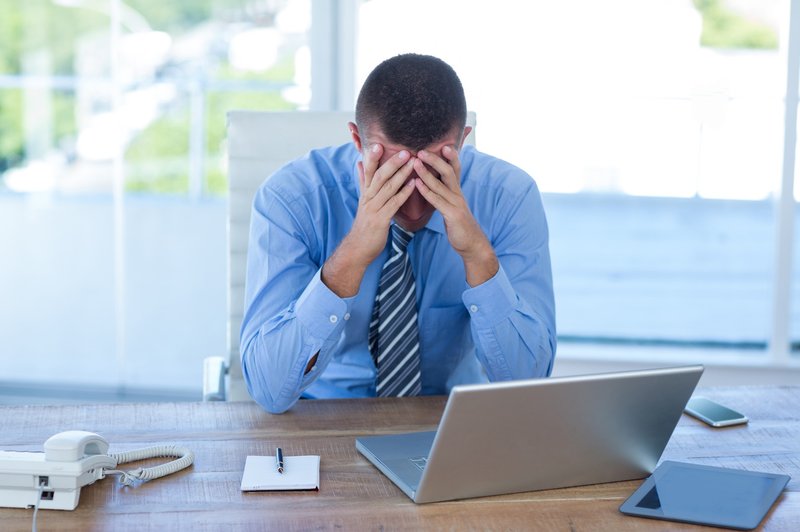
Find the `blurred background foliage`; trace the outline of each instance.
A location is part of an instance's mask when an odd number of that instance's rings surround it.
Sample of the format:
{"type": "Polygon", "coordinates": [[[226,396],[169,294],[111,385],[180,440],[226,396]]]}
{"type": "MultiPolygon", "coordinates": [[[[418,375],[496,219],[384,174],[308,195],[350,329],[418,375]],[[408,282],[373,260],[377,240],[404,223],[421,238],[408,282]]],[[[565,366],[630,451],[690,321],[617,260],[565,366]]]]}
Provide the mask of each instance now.
{"type": "MultiPolygon", "coordinates": [[[[274,67],[262,72],[239,71],[228,64],[224,49],[213,50],[207,57],[185,64],[170,64],[156,73],[155,78],[136,81],[141,84],[174,81],[180,94],[162,110],[160,116],[130,139],[125,151],[126,190],[134,192],[185,194],[188,190],[188,157],[190,128],[189,81],[200,84],[204,92],[206,150],[204,193],[225,194],[227,182],[220,162],[224,155],[225,112],[239,108],[284,110],[297,108],[282,96],[279,90],[266,91],[214,90],[214,80],[273,82],[289,85],[295,76],[293,50],[284,50],[274,67]]],[[[49,91],[52,120],[51,132],[53,145],[66,152],[74,147],[78,131],[77,105],[74,85],[81,82],[76,71],[77,48],[82,37],[93,35],[108,38],[110,17],[108,0],[0,0],[0,76],[7,80],[45,76],[61,79],[49,91]],[[46,71],[33,71],[25,65],[26,59],[36,54],[47,56],[46,71]]],[[[255,2],[247,0],[197,0],[174,2],[159,0],[128,0],[123,6],[141,17],[152,30],[167,32],[174,42],[192,34],[205,25],[233,22],[244,27],[270,27],[274,22],[274,15],[285,2],[278,0],[255,2]]],[[[24,89],[7,82],[0,90],[0,173],[26,161],[24,103],[24,89]]],[[[102,72],[103,77],[110,78],[110,72],[102,72]]]]}
{"type": "Polygon", "coordinates": [[[739,49],[743,48],[756,49],[778,49],[778,36],[775,30],[766,24],[738,14],[722,0],[693,0],[694,5],[702,15],[703,24],[701,38],[701,44],[708,47],[728,49],[739,49]]]}

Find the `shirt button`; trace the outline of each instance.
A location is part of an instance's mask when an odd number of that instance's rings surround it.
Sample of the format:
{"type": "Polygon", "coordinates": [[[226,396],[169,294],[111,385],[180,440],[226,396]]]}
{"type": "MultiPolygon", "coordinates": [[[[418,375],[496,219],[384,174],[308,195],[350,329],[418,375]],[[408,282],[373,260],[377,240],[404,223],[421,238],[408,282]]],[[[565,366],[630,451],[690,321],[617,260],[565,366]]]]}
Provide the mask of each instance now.
{"type": "Polygon", "coordinates": [[[349,320],[351,316],[350,313],[345,313],[344,318],[345,321],[349,320]]]}
{"type": "Polygon", "coordinates": [[[475,304],[471,305],[470,304],[469,310],[474,313],[478,311],[478,309],[477,305],[473,305],[475,304]]]}
{"type": "Polygon", "coordinates": [[[329,319],[331,323],[336,323],[338,321],[338,317],[335,315],[331,315],[329,319]]]}

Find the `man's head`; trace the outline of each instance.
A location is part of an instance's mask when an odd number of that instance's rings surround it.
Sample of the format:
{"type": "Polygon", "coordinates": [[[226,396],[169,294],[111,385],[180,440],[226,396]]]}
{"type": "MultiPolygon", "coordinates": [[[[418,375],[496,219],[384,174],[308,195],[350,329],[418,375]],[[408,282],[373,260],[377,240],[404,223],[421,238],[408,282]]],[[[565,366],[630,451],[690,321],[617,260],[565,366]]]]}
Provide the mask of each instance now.
{"type": "Polygon", "coordinates": [[[356,122],[362,135],[369,139],[369,131],[376,126],[392,143],[404,146],[416,152],[442,139],[454,131],[463,132],[466,119],[466,103],[463,88],[455,71],[446,63],[436,57],[414,54],[405,54],[388,59],[376,67],[367,78],[360,92],[356,105],[356,122]]]}
{"type": "MultiPolygon", "coordinates": [[[[400,151],[407,150],[414,156],[423,149],[439,155],[444,146],[450,146],[458,150],[470,129],[465,129],[466,117],[466,103],[462,85],[454,70],[440,59],[430,56],[411,54],[404,54],[388,59],[375,68],[364,83],[356,103],[356,124],[350,125],[356,147],[362,151],[374,144],[382,145],[381,164],[400,151]]],[[[395,215],[395,220],[407,230],[416,231],[425,226],[435,210],[416,189],[395,215]]],[[[417,176],[413,172],[409,179],[417,176]]]]}

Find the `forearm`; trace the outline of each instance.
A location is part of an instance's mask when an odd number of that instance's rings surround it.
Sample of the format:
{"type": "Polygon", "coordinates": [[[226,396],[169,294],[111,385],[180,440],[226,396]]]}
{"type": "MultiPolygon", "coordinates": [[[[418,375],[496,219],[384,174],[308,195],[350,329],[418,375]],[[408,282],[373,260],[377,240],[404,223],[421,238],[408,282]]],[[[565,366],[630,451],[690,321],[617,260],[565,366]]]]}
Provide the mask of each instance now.
{"type": "Polygon", "coordinates": [[[490,381],[501,381],[545,377],[551,374],[555,351],[555,338],[540,320],[528,313],[516,311],[515,314],[489,328],[472,327],[472,333],[478,357],[486,371],[490,381]]]}
{"type": "Polygon", "coordinates": [[[331,350],[340,336],[348,317],[349,302],[338,297],[327,289],[317,274],[297,301],[290,302],[288,306],[270,316],[257,313],[253,316],[246,316],[242,346],[242,367],[245,380],[252,397],[267,410],[273,413],[283,412],[292,406],[304,391],[323,372],[331,357],[331,350]]]}
{"type": "Polygon", "coordinates": [[[499,267],[499,262],[495,253],[488,241],[484,236],[485,245],[479,245],[473,253],[469,255],[462,255],[462,259],[464,263],[467,284],[471,287],[475,287],[488,281],[497,274],[499,267]]]}
{"type": "Polygon", "coordinates": [[[314,356],[310,348],[306,348],[301,339],[303,334],[297,334],[299,328],[294,324],[285,324],[280,330],[255,336],[242,351],[242,372],[251,397],[268,412],[275,414],[284,412],[293,406],[307,386],[311,384],[318,373],[305,373],[306,361],[314,356]]]}
{"type": "Polygon", "coordinates": [[[333,293],[343,298],[356,296],[359,291],[364,274],[370,262],[360,257],[354,248],[354,239],[353,235],[348,235],[328,260],[324,263],[321,273],[321,280],[333,293]]]}
{"type": "Polygon", "coordinates": [[[548,376],[552,369],[556,342],[554,320],[548,300],[547,288],[542,295],[526,290],[524,296],[512,286],[501,268],[494,277],[485,283],[464,293],[463,299],[470,316],[470,328],[478,357],[490,380],[496,381],[548,376]]]}
{"type": "Polygon", "coordinates": [[[383,147],[379,144],[374,144],[365,153],[363,162],[358,162],[360,193],[358,211],[349,232],[322,268],[322,281],[329,289],[340,297],[354,297],[358,292],[366,269],[382,251],[386,245],[391,219],[400,207],[407,200],[414,189],[413,183],[405,183],[412,170],[410,155],[407,150],[401,150],[379,166],[383,147]]]}

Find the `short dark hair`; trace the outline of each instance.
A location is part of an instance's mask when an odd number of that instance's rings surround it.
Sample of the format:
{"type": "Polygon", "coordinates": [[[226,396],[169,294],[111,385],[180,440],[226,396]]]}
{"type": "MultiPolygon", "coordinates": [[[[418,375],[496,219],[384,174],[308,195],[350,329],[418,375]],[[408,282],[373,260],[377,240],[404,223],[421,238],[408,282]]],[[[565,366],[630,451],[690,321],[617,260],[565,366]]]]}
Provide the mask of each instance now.
{"type": "Polygon", "coordinates": [[[384,61],[371,72],[360,91],[356,106],[356,121],[363,137],[371,126],[377,124],[390,141],[416,151],[440,140],[455,129],[463,130],[466,122],[466,102],[462,85],[455,71],[447,63],[433,56],[414,54],[402,54],[384,61]]]}

